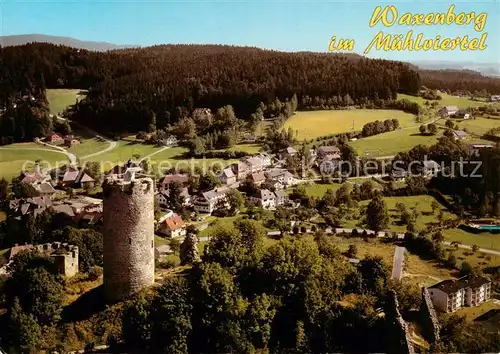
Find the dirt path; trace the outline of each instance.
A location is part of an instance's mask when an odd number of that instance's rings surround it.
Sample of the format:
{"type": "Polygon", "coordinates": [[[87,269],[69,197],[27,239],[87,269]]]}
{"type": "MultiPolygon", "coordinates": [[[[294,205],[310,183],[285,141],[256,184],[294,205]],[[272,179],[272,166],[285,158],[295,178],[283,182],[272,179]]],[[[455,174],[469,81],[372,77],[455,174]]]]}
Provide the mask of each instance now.
{"type": "Polygon", "coordinates": [[[426,274],[412,273],[403,273],[403,277],[426,277],[435,281],[438,282],[442,281],[443,280],[437,277],[426,274]]]}
{"type": "Polygon", "coordinates": [[[84,126],[77,122],[68,120],[68,119],[56,116],[56,119],[63,121],[67,121],[68,123],[72,123],[87,131],[90,135],[94,137],[104,141],[108,143],[109,145],[108,147],[95,153],[80,157],[82,159],[86,159],[100,155],[110,151],[116,147],[117,146],[117,142],[109,139],[101,135],[89,128],[84,126]]]}
{"type": "Polygon", "coordinates": [[[170,147],[168,146],[166,146],[146,156],[142,157],[139,161],[139,163],[146,159],[159,153],[169,149],[170,147]]]}

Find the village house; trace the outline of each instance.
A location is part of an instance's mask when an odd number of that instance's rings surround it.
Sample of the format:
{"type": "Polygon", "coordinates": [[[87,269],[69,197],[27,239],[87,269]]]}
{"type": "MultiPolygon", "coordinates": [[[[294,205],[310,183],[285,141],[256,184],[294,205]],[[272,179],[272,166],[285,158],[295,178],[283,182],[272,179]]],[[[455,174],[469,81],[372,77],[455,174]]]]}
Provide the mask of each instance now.
{"type": "Polygon", "coordinates": [[[273,156],[267,153],[260,153],[258,156],[262,161],[264,168],[266,168],[272,166],[272,162],[273,156]]]}
{"type": "Polygon", "coordinates": [[[462,140],[466,139],[468,135],[467,134],[465,131],[454,130],[452,131],[454,140],[462,140]]]}
{"type": "Polygon", "coordinates": [[[231,165],[231,167],[233,173],[238,181],[244,180],[250,173],[250,168],[245,162],[241,161],[238,162],[231,165]]]}
{"type": "Polygon", "coordinates": [[[404,181],[408,175],[407,171],[400,169],[396,169],[391,172],[391,176],[394,181],[404,181]]]}
{"type": "Polygon", "coordinates": [[[316,155],[318,159],[323,159],[328,156],[331,157],[330,160],[335,159],[340,159],[341,157],[340,149],[338,147],[334,146],[320,146],[316,151],[316,155]]]}
{"type": "Polygon", "coordinates": [[[174,183],[174,182],[179,184],[184,188],[188,187],[189,185],[189,176],[186,174],[171,174],[169,175],[165,175],[165,176],[161,182],[161,187],[164,189],[168,188],[169,183],[174,183]]]}
{"type": "Polygon", "coordinates": [[[56,192],[56,191],[53,187],[49,182],[43,182],[41,183],[33,183],[32,185],[36,191],[37,191],[39,196],[43,197],[46,196],[50,198],[54,198],[53,197],[56,192]]]}
{"type": "Polygon", "coordinates": [[[64,137],[64,144],[66,147],[70,147],[76,145],[80,143],[81,142],[72,135],[68,135],[64,137]]]}
{"type": "Polygon", "coordinates": [[[340,169],[340,160],[331,155],[326,155],[322,160],[317,163],[318,165],[319,170],[321,174],[331,175],[340,169]]]}
{"type": "Polygon", "coordinates": [[[491,279],[481,276],[468,275],[455,280],[445,280],[427,288],[432,301],[435,307],[442,312],[453,312],[463,307],[468,307],[477,306],[491,298],[491,279]]]}
{"type": "Polygon", "coordinates": [[[173,238],[185,236],[186,234],[186,226],[182,218],[178,215],[174,215],[171,217],[166,219],[159,224],[157,229],[158,233],[165,235],[168,237],[173,237],[173,238]]]}
{"type": "Polygon", "coordinates": [[[225,203],[227,193],[230,189],[226,187],[222,187],[220,188],[216,188],[212,190],[203,193],[195,199],[194,204],[194,210],[199,213],[206,213],[211,214],[216,208],[218,204],[222,202],[225,203]]]}
{"type": "Polygon", "coordinates": [[[267,179],[272,180],[276,180],[280,182],[286,188],[292,186],[296,183],[295,179],[291,173],[287,170],[281,169],[272,169],[274,170],[270,170],[265,173],[267,179]]]}
{"type": "Polygon", "coordinates": [[[237,182],[236,177],[230,167],[228,167],[221,171],[221,172],[218,176],[219,181],[223,184],[227,185],[231,185],[237,182]]]}
{"type": "Polygon", "coordinates": [[[264,188],[266,188],[275,191],[284,189],[285,187],[279,180],[275,179],[268,179],[262,184],[260,185],[264,188]]]}
{"type": "Polygon", "coordinates": [[[17,199],[13,199],[9,201],[9,208],[14,215],[15,218],[19,218],[21,216],[26,215],[30,213],[35,217],[42,213],[50,207],[52,206],[52,201],[49,197],[45,196],[46,197],[21,198],[17,199]]]}
{"type": "Polygon", "coordinates": [[[278,206],[283,206],[287,204],[288,202],[288,194],[282,190],[276,190],[274,193],[276,198],[275,199],[275,205],[278,206]]]}
{"type": "Polygon", "coordinates": [[[49,182],[51,178],[50,177],[50,176],[45,174],[41,172],[40,167],[38,164],[35,171],[31,173],[29,172],[22,172],[20,178],[19,176],[19,181],[23,183],[31,184],[38,183],[49,182]]]}
{"type": "Polygon", "coordinates": [[[263,189],[255,191],[255,193],[249,196],[249,200],[257,204],[265,209],[275,209],[276,205],[276,197],[274,193],[267,189],[263,189]]]}
{"type": "Polygon", "coordinates": [[[248,179],[256,185],[259,186],[263,183],[264,183],[266,179],[265,174],[264,172],[260,172],[256,173],[252,173],[251,175],[249,175],[248,179]]]}
{"type": "Polygon", "coordinates": [[[71,205],[61,203],[63,204],[55,204],[51,206],[50,210],[54,213],[59,214],[63,214],[67,216],[68,217],[72,218],[76,216],[76,214],[73,209],[71,205]]]}
{"type": "Polygon", "coordinates": [[[442,169],[441,167],[436,161],[432,160],[424,160],[423,163],[423,167],[422,171],[425,176],[433,176],[440,172],[442,169]]]}
{"type": "Polygon", "coordinates": [[[249,134],[245,134],[243,139],[242,142],[244,143],[251,144],[256,143],[257,139],[258,138],[254,135],[249,134]]]}
{"type": "Polygon", "coordinates": [[[287,159],[292,157],[296,155],[297,153],[297,151],[292,147],[286,147],[288,148],[281,150],[279,156],[280,154],[280,159],[287,159]]]}
{"type": "Polygon", "coordinates": [[[178,145],[178,139],[174,136],[170,136],[166,138],[165,138],[160,141],[163,146],[174,146],[178,145]]]}
{"type": "Polygon", "coordinates": [[[471,117],[470,113],[465,110],[459,109],[454,115],[455,118],[460,118],[466,120],[471,118],[471,117]]]}
{"type": "MultiPolygon", "coordinates": [[[[156,195],[155,196],[156,199],[161,207],[167,208],[169,207],[168,202],[169,190],[167,189],[160,189],[156,195]]],[[[187,187],[183,188],[181,194],[184,198],[184,206],[189,206],[191,203],[191,196],[187,187]]]]}
{"type": "Polygon", "coordinates": [[[254,173],[263,171],[265,167],[264,162],[260,157],[256,156],[250,156],[252,157],[248,157],[243,161],[248,165],[249,169],[249,173],[254,173]]]}
{"type": "Polygon", "coordinates": [[[438,110],[438,113],[442,116],[447,116],[449,117],[455,115],[458,111],[459,109],[456,107],[458,106],[445,106],[438,110]]]}
{"type": "Polygon", "coordinates": [[[472,157],[478,157],[480,153],[481,149],[487,149],[492,148],[495,146],[492,144],[470,144],[468,145],[469,149],[469,155],[472,157]]]}
{"type": "Polygon", "coordinates": [[[75,170],[69,170],[64,173],[62,180],[62,184],[66,186],[71,186],[75,188],[85,188],[93,185],[94,181],[95,180],[85,173],[83,169],[75,170]]]}
{"type": "Polygon", "coordinates": [[[90,225],[95,225],[101,223],[103,220],[103,208],[102,204],[93,204],[91,205],[87,205],[80,209],[73,219],[75,222],[90,225]]]}
{"type": "Polygon", "coordinates": [[[47,143],[55,144],[64,142],[64,140],[62,136],[56,133],[52,132],[45,137],[44,141],[47,143]]]}

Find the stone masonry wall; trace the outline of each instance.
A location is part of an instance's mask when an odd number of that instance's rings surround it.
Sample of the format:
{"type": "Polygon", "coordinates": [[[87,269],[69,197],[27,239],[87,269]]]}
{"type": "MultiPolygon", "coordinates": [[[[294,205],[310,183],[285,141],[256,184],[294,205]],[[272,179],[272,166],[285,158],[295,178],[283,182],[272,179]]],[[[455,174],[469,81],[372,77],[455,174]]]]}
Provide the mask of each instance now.
{"type": "Polygon", "coordinates": [[[144,287],[154,284],[154,184],[150,178],[140,178],[127,183],[121,180],[105,183],[104,188],[103,214],[104,222],[103,234],[104,240],[104,291],[109,301],[119,301],[139,291],[144,287]]]}
{"type": "Polygon", "coordinates": [[[422,323],[422,326],[424,330],[424,334],[429,342],[436,342],[440,340],[440,327],[437,314],[434,306],[429,294],[428,289],[424,287],[422,290],[422,301],[420,309],[420,315],[422,323]]]}
{"type": "Polygon", "coordinates": [[[401,353],[414,354],[415,352],[414,347],[411,340],[408,327],[401,314],[399,308],[399,303],[395,291],[391,290],[388,294],[388,302],[386,312],[386,316],[389,316],[390,319],[394,319],[394,336],[390,335],[388,336],[390,341],[391,352],[396,353],[401,353]]]}

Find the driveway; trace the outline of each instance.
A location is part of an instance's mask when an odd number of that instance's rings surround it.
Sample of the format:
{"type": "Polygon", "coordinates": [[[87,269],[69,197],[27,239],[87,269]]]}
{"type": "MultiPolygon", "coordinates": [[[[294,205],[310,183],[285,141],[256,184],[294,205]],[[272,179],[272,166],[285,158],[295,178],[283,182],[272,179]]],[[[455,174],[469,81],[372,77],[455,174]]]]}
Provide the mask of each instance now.
{"type": "Polygon", "coordinates": [[[401,246],[396,246],[395,249],[393,264],[392,277],[394,279],[401,280],[402,276],[402,274],[404,259],[405,248],[401,246]]]}

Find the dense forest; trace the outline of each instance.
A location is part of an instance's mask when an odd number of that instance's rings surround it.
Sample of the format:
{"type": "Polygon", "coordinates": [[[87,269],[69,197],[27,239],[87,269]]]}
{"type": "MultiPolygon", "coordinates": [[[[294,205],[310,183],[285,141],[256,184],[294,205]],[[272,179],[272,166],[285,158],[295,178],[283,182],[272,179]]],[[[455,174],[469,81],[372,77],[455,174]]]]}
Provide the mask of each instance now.
{"type": "Polygon", "coordinates": [[[0,48],[0,107],[7,108],[23,96],[30,95],[37,97],[47,88],[79,88],[88,90],[87,98],[77,105],[72,118],[104,132],[145,131],[155,127],[162,129],[190,115],[195,108],[207,107],[213,110],[231,104],[237,117],[246,120],[254,113],[261,103],[268,105],[278,99],[285,102],[296,95],[299,103],[298,109],[315,107],[343,105],[347,103],[359,104],[377,100],[394,100],[397,92],[417,95],[422,85],[432,88],[455,90],[486,90],[491,93],[500,93],[500,80],[489,78],[470,72],[465,73],[450,71],[416,71],[415,67],[402,62],[368,59],[354,55],[310,53],[287,53],[254,48],[214,45],[166,45],[106,52],[94,52],[48,44],[35,43],[16,47],[0,48]]]}
{"type": "Polygon", "coordinates": [[[404,63],[365,59],[361,57],[311,53],[284,53],[253,48],[204,45],[172,45],[99,53],[44,44],[31,44],[25,46],[2,48],[0,53],[2,69],[0,102],[7,103],[14,101],[16,96],[31,94],[41,87],[54,88],[60,87],[89,89],[88,97],[76,108],[75,118],[101,130],[120,131],[127,130],[131,131],[146,130],[153,120],[160,129],[174,123],[197,107],[207,107],[213,110],[229,104],[233,106],[237,115],[244,118],[255,112],[260,102],[267,104],[278,98],[283,101],[291,99],[293,95],[328,98],[347,95],[354,101],[361,99],[393,99],[398,91],[413,94],[417,93],[420,87],[420,75],[404,63]]]}
{"type": "Polygon", "coordinates": [[[496,94],[500,93],[500,78],[496,78],[484,76],[478,72],[467,70],[418,70],[422,79],[422,84],[429,88],[434,89],[448,90],[452,92],[470,92],[487,90],[486,91],[491,94],[496,94]]]}

